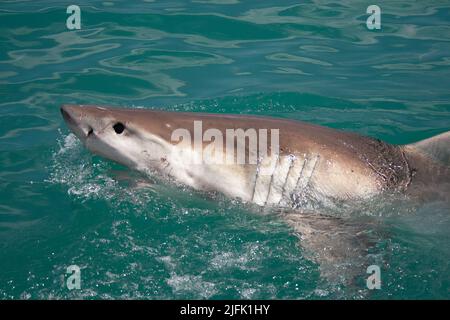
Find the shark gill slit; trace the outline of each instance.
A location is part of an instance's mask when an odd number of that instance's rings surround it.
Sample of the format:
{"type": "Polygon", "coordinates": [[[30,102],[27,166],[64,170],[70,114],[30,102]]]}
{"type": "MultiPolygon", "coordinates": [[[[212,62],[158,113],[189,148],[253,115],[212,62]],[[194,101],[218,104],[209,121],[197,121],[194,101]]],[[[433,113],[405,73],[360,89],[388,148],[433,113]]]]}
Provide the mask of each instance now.
{"type": "Polygon", "coordinates": [[[255,173],[254,184],[251,199],[252,202],[254,202],[254,199],[256,187],[258,180],[259,173],[261,161],[259,157],[257,159],[256,169],[255,173]]]}
{"type": "Polygon", "coordinates": [[[301,180],[303,176],[303,173],[308,163],[309,159],[308,155],[305,155],[303,160],[303,164],[295,185],[293,190],[292,191],[293,193],[297,192],[299,183],[301,180]]]}
{"type": "Polygon", "coordinates": [[[271,176],[268,182],[268,184],[266,184],[265,177],[260,175],[261,166],[264,159],[262,160],[260,159],[258,163],[258,164],[255,177],[255,184],[253,189],[252,202],[254,202],[262,206],[266,204],[267,200],[270,190],[270,185],[271,185],[276,167],[274,167],[271,173],[271,176]],[[266,191],[265,198],[263,194],[262,191],[266,191]],[[259,198],[255,200],[255,195],[259,198]],[[261,201],[263,197],[264,197],[264,202],[261,201]],[[259,192],[256,191],[259,189],[259,192]]]}
{"type": "Polygon", "coordinates": [[[305,161],[300,175],[297,181],[296,188],[295,186],[294,192],[294,196],[300,195],[303,191],[307,189],[316,167],[319,157],[318,153],[315,155],[310,155],[305,157],[305,161]]]}
{"type": "MultiPolygon", "coordinates": [[[[306,156],[302,157],[301,160],[299,160],[300,158],[301,157],[296,156],[293,161],[293,166],[291,167],[295,169],[296,161],[301,161],[301,167],[299,172],[298,173],[298,177],[296,177],[296,171],[294,169],[293,174],[293,178],[295,179],[296,178],[296,183],[292,186],[288,186],[291,188],[289,189],[285,189],[285,194],[284,192],[282,197],[284,200],[285,198],[287,203],[292,203],[292,196],[295,192],[297,183],[301,176],[306,164],[306,156]]],[[[289,179],[289,174],[286,181],[287,183],[289,179]]]]}
{"type": "Polygon", "coordinates": [[[280,163],[280,158],[279,154],[276,154],[277,158],[276,163],[272,171],[271,178],[269,182],[268,189],[268,190],[264,204],[265,205],[266,205],[269,198],[270,194],[272,190],[273,181],[275,173],[280,163]]]}
{"type": "Polygon", "coordinates": [[[410,170],[410,166],[406,157],[404,151],[401,151],[402,158],[404,162],[406,169],[407,180],[403,188],[405,190],[407,189],[410,184],[412,180],[413,173],[411,169],[410,170]]]}
{"type": "Polygon", "coordinates": [[[319,163],[320,156],[321,155],[317,154],[314,159],[313,167],[312,168],[308,178],[306,182],[305,188],[307,188],[309,185],[311,179],[314,173],[317,166],[318,161],[319,163]]]}
{"type": "Polygon", "coordinates": [[[289,155],[289,168],[286,176],[282,187],[281,196],[277,204],[278,205],[280,205],[280,203],[283,199],[285,192],[286,185],[289,178],[289,176],[294,165],[295,159],[295,157],[291,155],[289,155]]]}

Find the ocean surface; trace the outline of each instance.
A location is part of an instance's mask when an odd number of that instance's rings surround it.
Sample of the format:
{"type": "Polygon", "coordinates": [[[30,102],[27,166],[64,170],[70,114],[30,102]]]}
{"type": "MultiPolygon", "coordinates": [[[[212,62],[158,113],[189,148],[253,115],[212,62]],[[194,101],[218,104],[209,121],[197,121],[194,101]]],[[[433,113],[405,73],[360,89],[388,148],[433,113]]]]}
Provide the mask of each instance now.
{"type": "Polygon", "coordinates": [[[450,1],[284,1],[199,0],[195,1],[79,1],[1,1],[0,9],[0,299],[335,299],[450,299],[450,205],[445,203],[411,204],[407,201],[370,203],[352,213],[360,218],[377,222],[376,238],[367,263],[379,265],[381,272],[381,290],[370,290],[366,287],[367,265],[361,265],[359,274],[349,283],[329,281],[320,276],[320,266],[307,254],[291,228],[275,215],[262,215],[253,207],[217,194],[206,194],[171,184],[161,184],[121,166],[90,154],[66,127],[58,108],[62,103],[93,104],[173,110],[266,115],[300,120],[355,132],[398,144],[410,143],[450,129],[450,1]],[[381,30],[368,30],[366,9],[371,3],[381,6],[381,30]],[[66,7],[75,3],[81,7],[81,30],[68,30],[66,7]],[[68,290],[66,268],[76,264],[80,269],[81,289],[68,290]]]}

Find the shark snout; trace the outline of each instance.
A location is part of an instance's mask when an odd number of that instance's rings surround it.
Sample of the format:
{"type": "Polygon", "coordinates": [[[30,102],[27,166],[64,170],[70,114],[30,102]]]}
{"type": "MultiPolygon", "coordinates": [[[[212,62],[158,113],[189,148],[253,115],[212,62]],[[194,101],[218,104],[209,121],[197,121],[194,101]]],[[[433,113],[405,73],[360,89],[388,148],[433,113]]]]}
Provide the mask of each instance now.
{"type": "Polygon", "coordinates": [[[76,122],[72,115],[72,112],[70,111],[68,106],[63,105],[60,109],[62,115],[64,120],[65,120],[67,124],[76,124],[76,122]]]}
{"type": "Polygon", "coordinates": [[[93,129],[87,122],[85,116],[83,118],[82,107],[78,106],[67,105],[63,105],[60,109],[63,118],[69,128],[80,140],[84,141],[89,135],[93,133],[93,129]]]}

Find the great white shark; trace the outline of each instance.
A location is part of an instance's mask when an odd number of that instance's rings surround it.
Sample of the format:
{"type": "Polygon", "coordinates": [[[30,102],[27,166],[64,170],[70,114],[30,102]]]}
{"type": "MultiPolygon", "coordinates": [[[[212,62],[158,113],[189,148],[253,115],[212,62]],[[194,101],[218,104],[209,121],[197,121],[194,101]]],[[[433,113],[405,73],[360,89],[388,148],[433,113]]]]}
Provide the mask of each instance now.
{"type": "MultiPolygon", "coordinates": [[[[393,145],[370,137],[294,120],[246,115],[240,115],[176,112],[145,109],[134,109],[81,105],[62,105],[61,110],[62,116],[70,129],[91,152],[140,171],[157,173],[199,190],[214,191],[264,207],[288,208],[291,213],[300,213],[304,202],[310,201],[321,202],[368,200],[384,193],[399,193],[415,199],[443,199],[449,201],[450,166],[450,130],[433,137],[407,145],[393,145]],[[278,150],[269,150],[264,159],[260,159],[255,163],[194,163],[188,161],[210,146],[212,141],[202,141],[200,148],[173,138],[174,130],[182,129],[194,136],[194,123],[201,120],[203,130],[213,129],[225,136],[228,129],[278,130],[278,150]],[[262,175],[260,169],[268,163],[273,164],[268,173],[262,175]]],[[[346,239],[346,235],[353,233],[352,227],[345,227],[338,239],[326,234],[331,226],[340,229],[346,224],[336,223],[335,219],[316,215],[288,214],[286,218],[317,253],[321,259],[333,263],[337,256],[344,256],[354,251],[354,239],[346,239]],[[324,250],[327,246],[335,250],[324,250]]],[[[228,152],[225,147],[213,151],[220,154],[228,152]]]]}

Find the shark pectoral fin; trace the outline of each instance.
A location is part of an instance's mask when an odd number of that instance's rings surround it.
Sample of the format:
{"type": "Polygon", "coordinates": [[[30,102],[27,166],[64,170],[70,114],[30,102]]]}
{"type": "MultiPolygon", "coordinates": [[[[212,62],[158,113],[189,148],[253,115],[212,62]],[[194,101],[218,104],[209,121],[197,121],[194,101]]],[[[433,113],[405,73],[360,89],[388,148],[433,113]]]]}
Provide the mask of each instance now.
{"type": "Polygon", "coordinates": [[[366,225],[362,225],[343,218],[332,217],[313,213],[303,213],[293,212],[283,214],[282,218],[292,227],[298,236],[306,257],[319,264],[320,272],[322,278],[333,283],[340,283],[346,285],[350,285],[357,277],[365,274],[369,259],[368,250],[373,244],[370,238],[368,230],[366,225]]]}
{"type": "Polygon", "coordinates": [[[407,147],[411,148],[431,158],[436,161],[438,161],[447,166],[450,165],[450,131],[447,131],[436,136],[407,145],[407,147]]]}
{"type": "Polygon", "coordinates": [[[110,170],[110,173],[114,180],[129,187],[137,189],[144,189],[148,188],[153,189],[156,184],[147,177],[132,171],[124,170],[110,170]]]}

